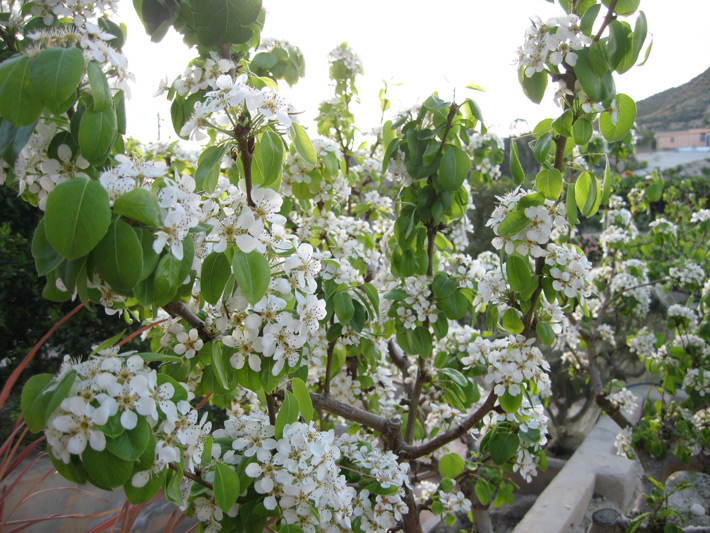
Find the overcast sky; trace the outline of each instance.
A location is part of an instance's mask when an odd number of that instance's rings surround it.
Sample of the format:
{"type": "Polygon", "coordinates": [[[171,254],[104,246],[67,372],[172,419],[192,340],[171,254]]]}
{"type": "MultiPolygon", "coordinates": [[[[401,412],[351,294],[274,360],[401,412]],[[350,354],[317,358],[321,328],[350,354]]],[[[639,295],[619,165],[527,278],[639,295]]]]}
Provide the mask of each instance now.
{"type": "MultiPolygon", "coordinates": [[[[283,81],[282,94],[303,114],[300,120],[307,128],[317,113],[317,103],[333,96],[329,85],[327,55],[329,50],[346,40],[361,58],[366,73],[357,83],[362,103],[355,110],[356,120],[364,131],[378,125],[380,116],[378,94],[385,80],[390,87],[391,114],[421,102],[435,90],[445,99],[473,97],[481,107],[486,123],[501,135],[506,135],[513,121],[524,117],[532,128],[538,120],[559,114],[554,104],[535,105],[524,96],[517,80],[514,51],[520,45],[532,17],[548,18],[563,14],[560,8],[543,0],[338,0],[263,0],[267,12],[266,23],[262,36],[286,40],[300,47],[306,60],[306,78],[290,89],[283,81]],[[464,88],[469,84],[477,84],[487,91],[483,93],[464,88]]],[[[639,100],[666,89],[683,84],[710,67],[710,43],[707,25],[710,18],[710,0],[642,0],[641,8],[646,14],[654,48],[647,64],[615,77],[618,91],[639,100]]],[[[129,104],[128,133],[144,141],[157,139],[158,113],[161,117],[161,140],[176,139],[170,121],[169,105],[165,97],[151,98],[162,77],[171,81],[184,70],[188,60],[195,56],[182,43],[179,35],[172,29],[159,45],[149,41],[128,0],[120,4],[119,18],[128,24],[128,39],[124,50],[137,80],[129,104]]],[[[552,91],[546,95],[545,103],[551,100],[552,91]]]]}

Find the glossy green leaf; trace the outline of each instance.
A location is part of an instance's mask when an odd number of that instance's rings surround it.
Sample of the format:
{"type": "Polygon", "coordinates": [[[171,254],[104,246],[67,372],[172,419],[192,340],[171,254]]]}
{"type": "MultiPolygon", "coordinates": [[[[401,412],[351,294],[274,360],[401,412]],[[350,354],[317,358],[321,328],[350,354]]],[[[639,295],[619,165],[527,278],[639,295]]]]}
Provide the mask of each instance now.
{"type": "Polygon", "coordinates": [[[283,144],[279,135],[270,131],[266,131],[262,135],[255,148],[254,158],[260,170],[263,177],[263,182],[261,185],[265,187],[277,181],[281,175],[284,155],[283,144]]]}
{"type": "Polygon", "coordinates": [[[523,89],[524,94],[532,101],[537,104],[541,103],[548,83],[548,77],[547,72],[543,71],[534,73],[531,77],[525,76],[525,67],[521,66],[519,70],[519,81],[523,89]]]}
{"type": "Polygon", "coordinates": [[[115,110],[117,121],[117,126],[118,132],[122,135],[126,133],[126,115],[125,98],[125,94],[123,90],[119,90],[114,94],[113,101],[113,105],[115,110]]]}
{"type": "Polygon", "coordinates": [[[573,114],[571,109],[567,109],[556,119],[552,123],[552,127],[555,133],[562,136],[567,137],[572,137],[572,130],[573,114]]]}
{"type": "Polygon", "coordinates": [[[124,484],[131,478],[133,471],[133,462],[122,459],[112,454],[107,449],[100,452],[93,450],[88,444],[82,455],[82,461],[91,482],[98,487],[105,490],[110,490],[124,484]]]}
{"type": "Polygon", "coordinates": [[[536,331],[540,340],[545,346],[549,346],[553,344],[555,339],[555,334],[552,328],[548,323],[544,322],[538,322],[536,325],[536,331]]]}
{"type": "Polygon", "coordinates": [[[533,154],[535,158],[539,163],[543,164],[546,160],[553,145],[552,135],[550,133],[546,133],[536,140],[533,149],[533,154]]]}
{"type": "Polygon", "coordinates": [[[215,499],[218,505],[224,512],[228,512],[236,502],[240,492],[240,487],[239,476],[231,466],[221,462],[217,462],[215,467],[214,488],[214,493],[215,499]]]}
{"type": "Polygon", "coordinates": [[[164,471],[156,475],[151,475],[147,483],[141,487],[134,487],[130,479],[123,486],[126,497],[131,504],[137,505],[148,502],[153,499],[158,492],[162,488],[164,481],[165,473],[164,471]]]}
{"type": "Polygon", "coordinates": [[[28,126],[17,128],[8,121],[0,119],[0,156],[9,166],[14,166],[18,156],[29,140],[36,127],[36,122],[28,126]]]}
{"type": "Polygon", "coordinates": [[[304,382],[299,378],[293,378],[292,385],[293,393],[298,402],[300,412],[305,421],[308,422],[313,419],[313,407],[310,395],[304,382]]]}
{"type": "Polygon", "coordinates": [[[225,253],[211,252],[204,260],[202,265],[200,281],[201,294],[206,301],[214,306],[217,303],[223,292],[227,282],[231,274],[231,268],[230,263],[225,253]]]}
{"type": "Polygon", "coordinates": [[[594,215],[598,209],[601,202],[601,188],[599,182],[595,176],[588,172],[583,172],[577,179],[575,183],[575,202],[581,213],[586,217],[590,217],[594,215]]]}
{"type": "Polygon", "coordinates": [[[227,150],[227,146],[209,146],[199,157],[197,170],[195,172],[196,191],[204,190],[209,193],[213,193],[216,188],[220,172],[221,162],[227,150]]]}
{"type": "Polygon", "coordinates": [[[154,228],[162,227],[161,215],[156,197],[149,190],[138,187],[120,196],[114,202],[114,212],[127,218],[154,228]]]}
{"type": "Polygon", "coordinates": [[[505,238],[515,236],[526,228],[530,222],[523,212],[515,211],[505,217],[498,227],[497,232],[499,236],[505,238]]]}
{"type": "Polygon", "coordinates": [[[317,164],[317,156],[315,150],[311,141],[303,127],[296,123],[293,123],[290,128],[290,133],[298,154],[302,157],[308,167],[314,168],[317,164]]]}
{"type": "Polygon", "coordinates": [[[575,194],[575,189],[573,185],[567,185],[566,201],[565,203],[567,211],[567,218],[570,226],[574,227],[576,224],[578,215],[575,194]]]}
{"type": "Polygon", "coordinates": [[[118,131],[115,111],[111,107],[102,111],[86,110],[81,119],[78,139],[81,153],[88,161],[96,161],[105,157],[113,145],[118,131]]]}
{"type": "Polygon", "coordinates": [[[275,439],[282,439],[284,427],[288,424],[291,424],[297,421],[299,414],[299,403],[294,394],[289,391],[284,391],[284,400],[277,414],[275,428],[275,439]]]}
{"type": "Polygon", "coordinates": [[[454,453],[450,453],[443,456],[439,461],[438,469],[442,478],[455,478],[465,470],[464,462],[460,455],[454,453]]]}
{"type": "Polygon", "coordinates": [[[615,93],[615,87],[613,78],[610,72],[606,72],[603,76],[598,76],[594,70],[589,57],[588,51],[584,49],[577,51],[578,58],[574,68],[575,74],[583,89],[588,96],[595,102],[602,102],[612,97],[615,93]]]}
{"type": "Polygon", "coordinates": [[[471,304],[460,290],[456,290],[453,294],[446,298],[441,299],[436,302],[437,307],[441,310],[448,319],[453,320],[460,320],[471,307],[471,304]]]}
{"type": "Polygon", "coordinates": [[[513,397],[509,392],[505,391],[507,392],[499,398],[499,402],[504,411],[508,413],[515,413],[521,407],[523,399],[523,394],[521,393],[513,397]]]}
{"type": "Polygon", "coordinates": [[[153,293],[154,304],[158,306],[162,306],[170,302],[175,296],[182,280],[180,277],[181,261],[175,258],[171,253],[166,253],[160,260],[156,268],[154,276],[153,293]]]}
{"type": "Polygon", "coordinates": [[[81,257],[89,253],[101,240],[105,234],[111,222],[111,214],[108,195],[104,188],[96,181],[74,178],[58,185],[50,193],[47,199],[45,215],[45,229],[47,238],[52,247],[69,260],[81,257]]]}
{"type": "Polygon", "coordinates": [[[349,323],[354,314],[355,309],[353,303],[352,297],[346,291],[335,293],[333,298],[333,302],[335,313],[338,319],[339,323],[345,325],[349,323]]]}
{"type": "Polygon", "coordinates": [[[525,175],[520,162],[519,157],[516,141],[515,139],[510,139],[510,171],[516,185],[521,185],[525,179],[525,175]]]}
{"type": "Polygon", "coordinates": [[[520,445],[520,440],[518,436],[512,433],[500,431],[495,434],[491,439],[489,443],[489,450],[491,457],[496,464],[503,465],[515,456],[520,445]]]}
{"type": "Polygon", "coordinates": [[[76,47],[66,48],[58,47],[44,50],[30,60],[31,76],[32,85],[37,94],[49,105],[53,107],[61,106],[73,95],[82,78],[85,67],[85,60],[80,48],[76,47]]]}
{"type": "Polygon", "coordinates": [[[601,203],[603,205],[608,205],[611,193],[612,188],[611,181],[611,171],[608,157],[606,159],[605,168],[603,178],[602,198],[601,203]]]}
{"type": "Polygon", "coordinates": [[[471,159],[467,153],[456,147],[449,147],[444,153],[440,164],[438,176],[438,183],[444,190],[451,191],[456,191],[461,187],[471,168],[471,159]]]}
{"type": "Polygon", "coordinates": [[[458,283],[446,273],[440,272],[435,275],[435,276],[432,282],[432,289],[436,298],[447,298],[453,294],[458,287],[458,283]]]}
{"type": "Polygon", "coordinates": [[[506,262],[506,272],[508,277],[508,281],[512,289],[517,292],[525,290],[530,283],[531,277],[528,261],[517,255],[510,255],[506,262]]]}
{"type": "Polygon", "coordinates": [[[133,429],[124,431],[118,436],[114,438],[107,438],[106,443],[107,450],[117,457],[127,461],[134,461],[139,459],[150,443],[151,433],[151,429],[146,419],[142,416],[138,416],[137,423],[133,429]]]}
{"type": "Polygon", "coordinates": [[[635,102],[625,94],[619,93],[616,97],[616,103],[618,107],[618,113],[616,117],[616,123],[614,123],[612,113],[606,112],[602,113],[599,120],[601,133],[608,142],[614,142],[623,139],[633,126],[636,118],[636,114],[637,110],[635,102]]]}
{"type": "Polygon", "coordinates": [[[524,328],[524,326],[521,320],[517,311],[512,308],[508,308],[504,314],[502,319],[501,324],[506,331],[513,334],[518,334],[522,332],[524,328]]]}
{"type": "Polygon", "coordinates": [[[32,243],[32,251],[38,276],[44,276],[59,266],[64,259],[51,245],[47,239],[46,235],[44,217],[40,221],[35,231],[32,243]]]}
{"type": "Polygon", "coordinates": [[[247,43],[251,38],[254,31],[248,26],[257,20],[261,8],[261,0],[190,0],[197,32],[198,43],[206,47],[214,47],[223,43],[238,44],[247,43]]]}
{"type": "MultiPolygon", "coordinates": [[[[638,7],[640,3],[640,0],[618,0],[615,6],[614,11],[619,15],[624,16],[632,14],[638,7]]],[[[608,8],[611,4],[611,0],[602,0],[602,3],[608,8]]]]}
{"type": "Polygon", "coordinates": [[[432,337],[430,331],[426,328],[422,326],[418,326],[413,330],[411,330],[411,339],[412,345],[417,354],[424,358],[430,357],[433,345],[432,337]]]}
{"type": "Polygon", "coordinates": [[[562,173],[558,170],[553,168],[551,169],[544,169],[539,172],[536,178],[536,190],[542,192],[546,199],[554,201],[557,201],[562,191],[563,183],[562,173]]]}
{"type": "Polygon", "coordinates": [[[579,117],[575,122],[573,126],[573,134],[574,140],[577,145],[582,146],[587,144],[591,138],[593,134],[593,127],[591,121],[586,117],[579,117]]]}
{"type": "Polygon", "coordinates": [[[25,55],[19,55],[0,63],[0,115],[17,127],[27,126],[37,121],[44,107],[42,100],[35,90],[30,79],[31,70],[29,57],[25,55]]]}
{"type": "Polygon", "coordinates": [[[91,61],[87,66],[87,72],[93,99],[93,111],[104,111],[113,108],[113,99],[109,85],[105,75],[101,67],[98,63],[91,61]]]}
{"type": "Polygon", "coordinates": [[[93,256],[100,274],[111,287],[118,291],[130,291],[138,282],[142,273],[143,263],[143,252],[140,240],[132,227],[120,219],[111,224],[106,234],[96,247],[93,256]]]}
{"type": "Polygon", "coordinates": [[[253,305],[259,302],[266,292],[271,276],[269,264],[265,257],[256,251],[245,253],[237,249],[232,260],[232,265],[235,277],[239,287],[247,300],[253,305]]]}

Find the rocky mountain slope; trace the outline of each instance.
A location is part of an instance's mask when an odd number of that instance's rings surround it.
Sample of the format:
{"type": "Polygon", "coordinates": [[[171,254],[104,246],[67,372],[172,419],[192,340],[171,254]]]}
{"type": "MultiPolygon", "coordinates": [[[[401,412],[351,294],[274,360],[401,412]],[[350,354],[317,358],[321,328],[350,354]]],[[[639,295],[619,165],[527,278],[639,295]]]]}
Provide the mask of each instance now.
{"type": "Polygon", "coordinates": [[[656,132],[663,131],[671,131],[710,126],[710,68],[704,72],[683,85],[665,90],[641,101],[637,102],[637,124],[640,130],[644,131],[651,130],[656,132]]]}

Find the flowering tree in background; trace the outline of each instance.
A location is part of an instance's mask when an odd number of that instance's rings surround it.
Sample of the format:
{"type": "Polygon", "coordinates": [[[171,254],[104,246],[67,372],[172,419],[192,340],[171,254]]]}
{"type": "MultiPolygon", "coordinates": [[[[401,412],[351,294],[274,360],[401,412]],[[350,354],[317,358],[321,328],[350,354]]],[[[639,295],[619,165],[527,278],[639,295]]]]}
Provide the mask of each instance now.
{"type": "MultiPolygon", "coordinates": [[[[134,3],[148,33],[158,41],[172,25],[197,54],[182,75],[161,89],[172,102],[172,123],[179,136],[205,142],[197,159],[169,147],[140,147],[125,139],[126,60],[121,51],[125,31],[111,19],[114,1],[75,1],[2,2],[0,84],[2,180],[45,213],[32,241],[38,274],[46,277],[45,297],[52,300],[74,299],[149,325],[150,353],[120,353],[120,337],[102,341],[88,357],[67,356],[58,375],[34,375],[23,389],[22,408],[28,429],[45,433],[52,462],[65,478],[109,490],[122,487],[131,504],[147,502],[159,492],[200,520],[199,531],[385,531],[394,527],[420,532],[419,510],[427,508],[451,522],[455,512],[472,512],[480,531],[491,530],[486,508],[512,501],[511,471],[529,481],[544,466],[550,377],[546,352],[552,344],[569,351],[568,360],[588,374],[600,405],[628,428],[619,410],[628,395],[609,390],[599,352],[616,338],[608,320],[616,311],[643,318],[649,285],[660,279],[695,293],[696,299],[669,310],[669,327],[680,334],[664,345],[682,365],[658,354],[665,341],[635,326],[629,342],[672,393],[681,383],[690,396],[681,404],[671,403],[673,419],[686,421],[679,459],[696,456],[708,442],[706,369],[708,332],[700,289],[706,283],[705,256],[654,266],[653,279],[636,252],[652,258],[657,251],[636,246],[632,214],[611,194],[612,168],[598,172],[592,162],[607,155],[589,151],[596,123],[609,144],[627,139],[637,112],[632,98],[615,91],[613,72],[623,73],[638,61],[646,36],[646,18],[639,12],[634,28],[622,20],[636,12],[639,0],[560,0],[561,17],[532,24],[519,51],[520,81],[527,97],[539,103],[552,80],[561,115],[536,125],[530,143],[541,171],[527,179],[511,142],[510,171],[518,187],[501,197],[488,223],[495,233],[490,253],[466,255],[474,190],[499,177],[502,143],[488,133],[476,101],[447,102],[434,93],[419,106],[388,120],[362,143],[351,109],[362,64],[344,43],[329,56],[335,98],[321,104],[315,133],[297,122],[297,114],[277,93],[277,79],[293,85],[304,73],[304,60],[295,45],[260,39],[265,16],[259,0],[139,0],[134,3]],[[595,268],[575,242],[577,222],[604,207],[604,263],[595,268]],[[213,421],[201,410],[207,401],[227,414],[213,421]]],[[[627,446],[662,457],[654,417],[667,420],[663,405],[647,415],[627,446]]],[[[665,247],[675,223],[658,220],[649,246],[665,247]]],[[[701,232],[708,231],[706,211],[682,215],[701,232]]],[[[383,90],[381,96],[383,120],[390,105],[383,90]]]]}

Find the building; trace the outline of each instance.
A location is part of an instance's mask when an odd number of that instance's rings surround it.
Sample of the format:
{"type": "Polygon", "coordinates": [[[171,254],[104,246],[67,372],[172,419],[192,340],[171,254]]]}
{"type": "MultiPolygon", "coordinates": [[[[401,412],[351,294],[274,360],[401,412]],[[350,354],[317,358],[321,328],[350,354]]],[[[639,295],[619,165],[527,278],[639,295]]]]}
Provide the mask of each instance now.
{"type": "Polygon", "coordinates": [[[677,151],[710,151],[710,128],[699,128],[686,130],[665,132],[660,132],[656,133],[656,150],[660,151],[664,150],[677,151]]]}

